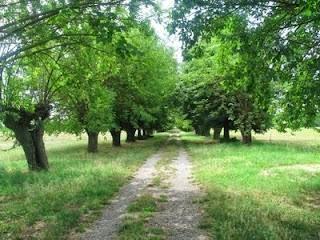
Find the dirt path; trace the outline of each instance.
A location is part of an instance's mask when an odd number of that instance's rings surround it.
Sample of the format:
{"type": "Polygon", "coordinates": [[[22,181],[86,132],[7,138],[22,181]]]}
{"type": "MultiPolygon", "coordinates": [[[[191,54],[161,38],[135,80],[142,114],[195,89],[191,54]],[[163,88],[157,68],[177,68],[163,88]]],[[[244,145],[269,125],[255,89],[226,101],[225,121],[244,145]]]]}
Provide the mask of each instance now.
{"type": "Polygon", "coordinates": [[[143,190],[151,181],[156,171],[155,167],[157,163],[160,159],[160,154],[155,154],[145,162],[145,164],[139,169],[134,178],[129,184],[125,186],[119,191],[118,195],[106,209],[103,214],[102,218],[94,224],[94,226],[80,237],[80,239],[87,240],[99,240],[114,239],[122,222],[122,218],[126,213],[128,205],[135,200],[138,196],[143,190]]]}
{"type": "Polygon", "coordinates": [[[164,210],[157,213],[150,223],[153,226],[161,228],[167,233],[167,240],[204,240],[208,239],[205,232],[204,232],[198,228],[201,217],[201,212],[195,200],[202,196],[199,188],[191,182],[191,164],[186,153],[183,149],[180,149],[178,158],[172,161],[171,167],[175,169],[175,173],[168,180],[170,188],[166,190],[163,190],[162,194],[166,194],[168,198],[168,202],[164,204],[163,209],[164,210]]]}
{"type": "MultiPolygon", "coordinates": [[[[167,240],[207,240],[208,238],[204,232],[198,228],[201,217],[201,211],[196,201],[202,194],[199,188],[192,183],[191,164],[185,151],[180,144],[174,145],[178,154],[176,158],[172,159],[168,158],[169,161],[159,168],[157,163],[161,164],[166,154],[166,147],[163,147],[162,152],[156,154],[147,160],[146,162],[139,170],[132,181],[121,189],[118,195],[106,209],[103,214],[101,220],[97,221],[92,228],[82,235],[79,239],[88,240],[117,239],[117,234],[126,215],[128,206],[142,194],[148,192],[154,196],[166,196],[167,200],[161,204],[160,210],[147,222],[146,227],[161,228],[165,234],[167,240]],[[160,176],[161,182],[160,186],[154,186],[153,180],[160,176]],[[163,183],[165,187],[161,186],[163,183]]],[[[179,141],[179,137],[173,139],[175,139],[179,141]]]]}

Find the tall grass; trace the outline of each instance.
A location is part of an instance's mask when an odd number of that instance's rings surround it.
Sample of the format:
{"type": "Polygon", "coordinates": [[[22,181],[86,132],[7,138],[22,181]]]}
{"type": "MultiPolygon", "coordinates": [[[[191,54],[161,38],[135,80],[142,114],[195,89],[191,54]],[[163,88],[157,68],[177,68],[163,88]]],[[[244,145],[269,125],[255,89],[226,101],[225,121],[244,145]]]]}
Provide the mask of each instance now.
{"type": "Polygon", "coordinates": [[[156,151],[166,137],[157,137],[151,140],[124,145],[120,148],[112,148],[108,142],[100,145],[100,152],[96,154],[90,154],[86,153],[85,139],[78,140],[69,136],[47,138],[47,144],[50,163],[50,171],[37,173],[28,172],[26,162],[20,148],[6,152],[0,152],[0,239],[64,239],[71,230],[82,231],[85,226],[99,215],[100,210],[127,180],[146,158],[156,151]]]}

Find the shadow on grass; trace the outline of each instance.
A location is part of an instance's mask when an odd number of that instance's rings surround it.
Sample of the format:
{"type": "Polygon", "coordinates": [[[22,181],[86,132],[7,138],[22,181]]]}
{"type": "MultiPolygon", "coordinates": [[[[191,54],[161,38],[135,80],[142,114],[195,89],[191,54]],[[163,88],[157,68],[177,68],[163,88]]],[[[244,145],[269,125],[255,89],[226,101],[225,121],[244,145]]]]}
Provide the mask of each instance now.
{"type": "Polygon", "coordinates": [[[209,230],[215,239],[232,239],[236,240],[251,239],[315,239],[319,239],[320,233],[320,223],[316,221],[316,218],[309,218],[297,210],[291,209],[271,204],[268,200],[261,202],[255,201],[253,196],[249,194],[237,194],[225,192],[221,189],[210,189],[207,197],[203,201],[205,208],[206,216],[202,222],[201,227],[209,230]]]}
{"type": "Polygon", "coordinates": [[[68,177],[68,173],[72,173],[70,177],[75,177],[75,175],[82,175],[82,169],[85,169],[86,165],[92,165],[91,161],[97,160],[101,159],[105,163],[115,160],[124,156],[131,156],[139,152],[142,152],[151,148],[158,149],[164,142],[167,136],[160,136],[148,140],[133,142],[135,143],[123,143],[121,147],[113,147],[109,142],[104,142],[99,145],[99,153],[87,153],[87,145],[84,143],[77,143],[73,145],[68,145],[57,148],[51,148],[47,151],[50,165],[51,165],[49,172],[29,172],[27,169],[26,161],[23,154],[19,154],[10,158],[10,163],[21,162],[22,164],[15,168],[15,165],[11,166],[9,169],[5,168],[6,164],[0,165],[0,180],[2,187],[7,186],[11,188],[22,186],[26,183],[31,184],[40,181],[44,183],[51,180],[50,175],[60,176],[64,178],[68,177]],[[77,171],[73,170],[77,168],[77,171]]]}
{"type": "Polygon", "coordinates": [[[72,228],[77,227],[80,231],[84,224],[91,222],[100,213],[99,209],[103,208],[107,202],[131,176],[135,169],[139,167],[145,159],[157,150],[164,142],[167,137],[156,137],[147,141],[125,144],[119,148],[114,148],[108,143],[102,143],[98,154],[87,154],[85,143],[64,146],[60,148],[49,148],[48,154],[51,167],[49,172],[28,172],[24,158],[19,161],[4,160],[0,167],[0,180],[1,184],[0,193],[0,239],[62,239],[72,228]]]}
{"type": "Polygon", "coordinates": [[[275,141],[259,140],[253,140],[252,144],[248,145],[244,145],[241,141],[235,138],[232,139],[232,141],[226,141],[228,142],[223,141],[219,142],[208,137],[197,136],[190,134],[183,138],[182,141],[185,145],[193,146],[206,145],[214,145],[218,144],[221,146],[230,146],[234,148],[252,147],[265,148],[272,148],[280,150],[294,150],[298,151],[309,152],[320,153],[320,145],[304,145],[300,143],[288,142],[284,140],[275,141]]]}

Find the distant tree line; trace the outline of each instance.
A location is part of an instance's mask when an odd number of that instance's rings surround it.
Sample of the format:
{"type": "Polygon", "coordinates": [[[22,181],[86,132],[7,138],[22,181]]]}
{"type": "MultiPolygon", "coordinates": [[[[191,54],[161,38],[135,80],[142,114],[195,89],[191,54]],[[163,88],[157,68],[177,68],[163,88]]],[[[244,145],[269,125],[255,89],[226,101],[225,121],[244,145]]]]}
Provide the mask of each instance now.
{"type": "Polygon", "coordinates": [[[253,131],[260,133],[273,126],[282,131],[289,128],[294,130],[304,127],[314,127],[320,108],[320,73],[319,69],[320,47],[320,2],[315,0],[295,1],[264,0],[252,1],[243,0],[231,1],[198,1],[176,0],[171,26],[172,32],[178,31],[181,39],[184,44],[184,57],[186,61],[177,89],[182,113],[191,123],[196,132],[201,135],[209,135],[210,129],[214,128],[214,136],[217,140],[223,127],[225,140],[229,138],[228,130],[232,129],[240,131],[243,143],[250,143],[252,139],[251,135],[253,131]]]}

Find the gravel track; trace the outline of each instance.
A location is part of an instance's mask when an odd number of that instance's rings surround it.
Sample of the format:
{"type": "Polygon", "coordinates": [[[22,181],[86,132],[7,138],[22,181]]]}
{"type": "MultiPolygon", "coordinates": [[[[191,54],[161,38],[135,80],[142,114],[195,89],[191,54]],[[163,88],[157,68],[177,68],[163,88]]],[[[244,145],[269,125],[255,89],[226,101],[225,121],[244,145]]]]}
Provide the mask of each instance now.
{"type": "Polygon", "coordinates": [[[202,194],[199,188],[191,182],[192,173],[191,172],[191,164],[186,153],[183,149],[180,149],[179,156],[172,162],[172,166],[176,171],[169,180],[170,187],[162,193],[168,196],[168,202],[162,207],[164,210],[157,213],[151,221],[149,225],[161,228],[167,233],[167,240],[205,240],[209,239],[204,231],[198,228],[201,218],[201,211],[195,200],[199,198],[202,194]]]}
{"type": "Polygon", "coordinates": [[[203,194],[196,185],[192,183],[192,179],[191,164],[185,151],[182,146],[179,147],[179,154],[177,158],[173,159],[169,166],[168,174],[162,181],[168,185],[168,188],[150,187],[154,177],[160,174],[155,167],[161,158],[161,151],[148,159],[145,163],[138,171],[130,183],[121,188],[117,196],[105,210],[102,217],[88,230],[80,236],[80,239],[87,240],[109,240],[116,239],[118,231],[122,223],[124,216],[126,216],[128,206],[134,201],[146,190],[150,191],[154,195],[163,195],[167,196],[168,201],[161,204],[161,210],[155,214],[153,218],[149,221],[148,226],[159,228],[163,229],[166,234],[168,240],[205,240],[209,239],[205,232],[199,228],[202,213],[196,201],[203,194]]]}
{"type": "Polygon", "coordinates": [[[126,214],[128,205],[136,199],[143,190],[151,181],[156,171],[155,166],[160,159],[162,154],[158,153],[149,158],[145,163],[138,171],[131,182],[123,187],[122,187],[117,196],[105,210],[102,217],[93,225],[91,229],[88,230],[79,238],[85,240],[104,240],[115,239],[123,218],[126,214]]]}

